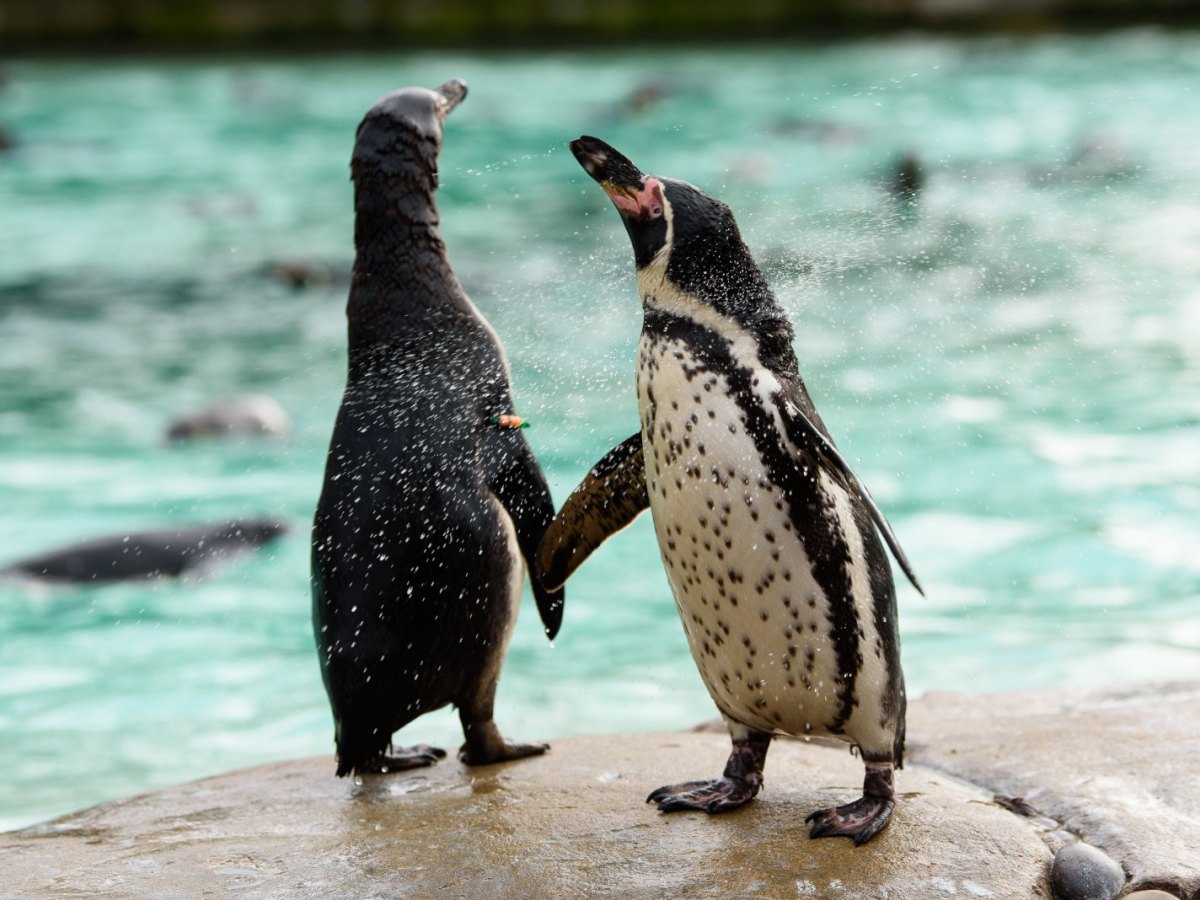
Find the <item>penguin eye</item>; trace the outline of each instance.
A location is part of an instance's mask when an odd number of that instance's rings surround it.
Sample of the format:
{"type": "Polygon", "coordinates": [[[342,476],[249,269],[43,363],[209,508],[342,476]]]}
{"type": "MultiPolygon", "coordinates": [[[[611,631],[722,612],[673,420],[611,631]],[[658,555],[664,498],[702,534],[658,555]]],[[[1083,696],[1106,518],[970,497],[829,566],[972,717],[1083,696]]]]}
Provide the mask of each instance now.
{"type": "Polygon", "coordinates": [[[663,192],[661,182],[653,178],[645,180],[643,190],[649,194],[648,201],[643,209],[650,219],[657,219],[663,217],[663,192]]]}

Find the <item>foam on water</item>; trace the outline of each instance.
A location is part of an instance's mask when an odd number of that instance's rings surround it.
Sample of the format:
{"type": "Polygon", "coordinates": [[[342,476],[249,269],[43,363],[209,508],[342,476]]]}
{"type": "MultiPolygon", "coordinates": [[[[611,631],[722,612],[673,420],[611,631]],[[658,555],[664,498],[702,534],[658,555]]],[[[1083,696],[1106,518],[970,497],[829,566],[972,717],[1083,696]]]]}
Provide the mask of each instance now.
{"type": "MultiPolygon", "coordinates": [[[[347,161],[359,116],[387,89],[465,77],[472,94],[447,123],[440,200],[450,257],[469,292],[507,344],[521,413],[560,503],[596,458],[638,428],[632,384],[639,311],[627,239],[609,205],[565,149],[579,133],[598,133],[647,170],[691,181],[728,202],[795,321],[802,370],[824,418],[883,506],[930,594],[926,601],[899,585],[905,666],[911,690],[981,690],[1200,675],[1196,548],[1200,535],[1200,307],[1196,282],[1200,220],[1200,36],[1141,31],[1077,39],[920,39],[803,47],[497,57],[454,55],[226,62],[13,62],[0,116],[19,144],[0,159],[0,561],[101,534],[250,515],[279,516],[296,526],[283,540],[198,581],[86,587],[0,585],[0,826],[13,827],[113,797],[246,764],[332,750],[332,730],[309,628],[307,532],[344,376],[344,307],[353,223],[347,161]],[[277,397],[295,421],[289,439],[164,445],[161,432],[174,415],[249,390],[277,397]],[[878,186],[903,151],[920,156],[928,178],[914,214],[897,208],[878,186]],[[295,288],[272,276],[279,262],[309,265],[309,285],[295,288]],[[647,108],[623,100],[649,84],[659,99],[647,108]]],[[[599,550],[570,584],[564,627],[552,652],[527,605],[501,683],[498,723],[513,738],[685,727],[715,715],[687,651],[647,519],[599,550]]],[[[418,721],[398,739],[456,746],[462,738],[451,710],[418,721]]]]}

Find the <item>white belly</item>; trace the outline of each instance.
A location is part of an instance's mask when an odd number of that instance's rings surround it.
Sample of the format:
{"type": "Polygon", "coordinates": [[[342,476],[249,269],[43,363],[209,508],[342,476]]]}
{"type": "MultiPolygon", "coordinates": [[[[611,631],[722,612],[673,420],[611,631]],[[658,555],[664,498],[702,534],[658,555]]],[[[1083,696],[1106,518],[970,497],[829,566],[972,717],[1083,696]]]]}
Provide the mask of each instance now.
{"type": "Polygon", "coordinates": [[[526,570],[520,550],[516,528],[508,512],[496,497],[492,496],[491,501],[496,512],[504,535],[510,567],[507,572],[508,588],[508,601],[507,618],[502,628],[499,644],[494,647],[480,681],[485,684],[498,681],[508,645],[516,625],[522,597],[526,570]]]}
{"type": "MultiPolygon", "coordinates": [[[[695,662],[717,706],[731,719],[762,731],[792,734],[825,734],[841,707],[837,653],[830,636],[830,600],[814,578],[803,541],[791,523],[783,492],[767,482],[758,450],[744,428],[738,406],[729,395],[724,377],[710,372],[698,372],[686,344],[642,338],[638,385],[648,494],[662,557],[695,662]]],[[[891,737],[873,684],[885,679],[885,668],[870,615],[859,615],[859,646],[867,648],[854,691],[859,703],[839,732],[864,746],[890,746],[891,737]]],[[[869,596],[870,588],[860,535],[852,534],[850,575],[854,596],[869,596]]],[[[848,511],[849,503],[841,489],[826,480],[824,486],[848,511]]],[[[774,377],[764,369],[761,382],[774,384],[774,377]]],[[[854,598],[833,598],[835,602],[854,602],[854,598]]]]}

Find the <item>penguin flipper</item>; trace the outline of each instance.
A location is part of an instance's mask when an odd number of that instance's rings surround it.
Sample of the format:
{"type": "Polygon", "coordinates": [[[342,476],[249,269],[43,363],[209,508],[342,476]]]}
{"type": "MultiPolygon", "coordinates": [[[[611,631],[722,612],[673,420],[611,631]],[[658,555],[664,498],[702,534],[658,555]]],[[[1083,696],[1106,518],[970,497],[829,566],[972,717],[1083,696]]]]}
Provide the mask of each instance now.
{"type": "Polygon", "coordinates": [[[536,559],[537,580],[548,586],[562,586],[570,576],[609,536],[626,527],[650,505],[646,484],[642,440],[639,432],[613,448],[595,465],[569,497],[543,537],[536,559]]]}
{"type": "Polygon", "coordinates": [[[910,563],[890,525],[870,494],[865,484],[857,475],[824,431],[811,420],[798,403],[786,398],[780,407],[789,439],[801,448],[811,448],[818,465],[846,490],[859,496],[899,566],[918,593],[924,596],[924,591],[910,563]]]}
{"type": "MultiPolygon", "coordinates": [[[[522,556],[531,572],[535,570],[534,559],[543,536],[554,517],[554,506],[547,482],[528,443],[518,430],[505,428],[491,431],[483,446],[485,474],[488,485],[513,522],[522,556]]],[[[531,581],[535,600],[547,637],[552,640],[561,626],[565,593],[560,586],[552,590],[547,589],[536,576],[531,581]]]]}

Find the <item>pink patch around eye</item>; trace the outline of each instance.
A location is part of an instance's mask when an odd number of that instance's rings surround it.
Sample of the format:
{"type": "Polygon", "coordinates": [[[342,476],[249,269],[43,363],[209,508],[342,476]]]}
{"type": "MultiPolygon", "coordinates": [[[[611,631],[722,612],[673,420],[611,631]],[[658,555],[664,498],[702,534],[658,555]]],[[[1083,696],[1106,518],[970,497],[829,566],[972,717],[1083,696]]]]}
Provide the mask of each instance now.
{"type": "Polygon", "coordinates": [[[638,203],[636,199],[622,194],[613,193],[608,195],[612,202],[621,213],[629,216],[636,217],[638,210],[638,203]]]}
{"type": "Polygon", "coordinates": [[[663,214],[663,202],[661,182],[651,177],[646,177],[641,188],[633,198],[622,194],[610,194],[610,199],[620,212],[630,217],[643,218],[660,218],[663,214]]]}
{"type": "Polygon", "coordinates": [[[643,188],[638,197],[639,206],[649,213],[650,218],[657,218],[663,216],[663,195],[661,182],[651,177],[644,178],[643,188]]]}

